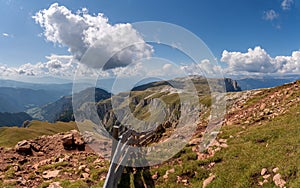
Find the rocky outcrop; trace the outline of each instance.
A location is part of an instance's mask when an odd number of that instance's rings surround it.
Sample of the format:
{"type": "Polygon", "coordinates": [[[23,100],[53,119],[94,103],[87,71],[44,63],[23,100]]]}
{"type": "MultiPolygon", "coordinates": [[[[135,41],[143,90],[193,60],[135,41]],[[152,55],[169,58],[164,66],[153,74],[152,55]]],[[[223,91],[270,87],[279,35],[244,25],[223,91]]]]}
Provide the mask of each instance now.
{"type": "Polygon", "coordinates": [[[83,138],[80,133],[76,130],[72,130],[72,131],[66,133],[58,134],[51,136],[43,136],[38,138],[34,140],[25,140],[18,142],[16,146],[15,147],[15,151],[20,154],[23,155],[33,155],[33,152],[37,154],[46,153],[50,151],[59,149],[61,151],[62,149],[67,150],[73,150],[84,151],[85,149],[85,143],[83,138]]]}
{"type": "Polygon", "coordinates": [[[91,177],[96,181],[103,181],[105,178],[109,164],[103,157],[97,154],[88,147],[87,146],[83,152],[79,146],[85,145],[82,137],[76,129],[65,133],[61,133],[49,136],[42,136],[32,140],[25,140],[18,143],[14,149],[8,149],[0,148],[0,184],[5,187],[13,184],[16,187],[42,187],[44,182],[49,182],[49,187],[61,187],[60,182],[62,180],[72,182],[79,181],[79,180],[88,182],[91,177]],[[67,151],[64,146],[70,146],[67,151]],[[97,176],[93,175],[97,169],[97,176]]]}

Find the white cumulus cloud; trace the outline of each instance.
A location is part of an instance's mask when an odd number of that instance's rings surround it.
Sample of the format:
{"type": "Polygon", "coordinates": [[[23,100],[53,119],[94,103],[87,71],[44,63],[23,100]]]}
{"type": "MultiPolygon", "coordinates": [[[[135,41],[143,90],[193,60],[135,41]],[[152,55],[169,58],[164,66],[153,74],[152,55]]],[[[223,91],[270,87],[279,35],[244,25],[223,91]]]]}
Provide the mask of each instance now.
{"type": "Polygon", "coordinates": [[[265,11],[263,16],[263,20],[264,19],[268,21],[271,21],[279,17],[279,14],[274,11],[276,10],[270,9],[272,10],[265,11]]]}
{"type": "MultiPolygon", "coordinates": [[[[109,23],[107,18],[101,13],[94,15],[88,14],[88,10],[85,8],[74,13],[70,10],[63,6],[59,6],[56,2],[47,9],[42,10],[37,13],[33,17],[38,24],[44,29],[44,35],[47,40],[60,45],[68,47],[73,56],[77,59],[80,60],[83,55],[90,46],[97,45],[97,48],[100,48],[103,53],[110,55],[118,54],[106,65],[106,70],[120,66],[124,66],[139,58],[152,56],[153,48],[145,42],[139,34],[129,23],[123,24],[117,24],[113,25],[109,23]]],[[[97,65],[92,64],[93,67],[97,67],[97,65]]]]}
{"type": "Polygon", "coordinates": [[[287,10],[291,9],[291,8],[294,3],[294,1],[292,0],[283,0],[281,4],[281,6],[283,10],[287,10]]]}

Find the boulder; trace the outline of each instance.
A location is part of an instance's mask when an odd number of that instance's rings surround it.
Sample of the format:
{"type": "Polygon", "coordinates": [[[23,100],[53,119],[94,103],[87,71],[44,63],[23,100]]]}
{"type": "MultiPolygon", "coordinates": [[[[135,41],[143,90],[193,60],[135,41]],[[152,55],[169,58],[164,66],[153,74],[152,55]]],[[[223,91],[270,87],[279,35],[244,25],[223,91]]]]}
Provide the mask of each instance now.
{"type": "Polygon", "coordinates": [[[64,135],[62,138],[63,145],[66,150],[70,150],[77,149],[81,151],[85,150],[85,143],[83,138],[79,133],[78,131],[74,130],[72,130],[71,133],[64,135]]]}
{"type": "Polygon", "coordinates": [[[72,133],[64,135],[62,139],[64,148],[67,150],[69,150],[73,149],[74,145],[74,137],[72,133]]]}
{"type": "Polygon", "coordinates": [[[280,174],[276,174],[273,178],[273,180],[276,186],[280,187],[281,188],[285,187],[286,182],[284,181],[286,180],[283,180],[280,174]]]}
{"type": "Polygon", "coordinates": [[[16,146],[15,147],[16,152],[18,152],[20,154],[26,154],[24,155],[32,154],[31,145],[31,143],[29,141],[25,140],[18,142],[16,146]]]}

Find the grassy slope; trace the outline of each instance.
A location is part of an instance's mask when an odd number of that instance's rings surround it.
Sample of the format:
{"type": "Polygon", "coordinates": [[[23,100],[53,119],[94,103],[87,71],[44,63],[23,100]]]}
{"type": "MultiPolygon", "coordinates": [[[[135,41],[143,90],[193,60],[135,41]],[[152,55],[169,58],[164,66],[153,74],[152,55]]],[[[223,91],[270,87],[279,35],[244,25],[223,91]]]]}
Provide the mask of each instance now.
{"type": "MultiPolygon", "coordinates": [[[[216,165],[213,171],[217,178],[209,187],[258,187],[257,182],[263,180],[260,176],[260,172],[262,168],[267,168],[270,173],[274,167],[279,167],[279,172],[287,182],[287,187],[300,187],[300,144],[299,146],[300,140],[300,116],[295,116],[296,112],[300,112],[300,105],[295,106],[287,114],[278,117],[269,122],[265,122],[264,124],[247,127],[246,130],[239,126],[228,126],[223,128],[224,133],[220,137],[228,138],[230,134],[235,137],[228,140],[229,147],[216,154],[216,157],[222,158],[222,162],[216,165]]],[[[263,186],[266,187],[274,187],[274,183],[268,183],[263,186]]],[[[272,182],[270,178],[268,182],[272,182]]]]}
{"type": "Polygon", "coordinates": [[[19,141],[27,139],[32,139],[39,136],[46,135],[52,135],[61,132],[65,132],[73,129],[77,129],[76,124],[75,122],[66,123],[60,122],[55,123],[53,124],[45,122],[36,121],[32,121],[30,127],[26,128],[8,127],[4,127],[0,128],[0,146],[7,147],[13,147],[19,141]]]}
{"type": "MultiPolygon", "coordinates": [[[[171,161],[151,170],[152,175],[157,172],[161,175],[156,182],[156,187],[187,187],[182,184],[176,184],[176,176],[185,177],[189,180],[189,187],[202,187],[203,180],[208,177],[209,173],[216,175],[216,179],[207,187],[220,187],[224,188],[239,187],[259,187],[258,182],[264,180],[260,173],[262,168],[267,168],[271,176],[268,180],[269,182],[264,184],[263,187],[276,187],[272,180],[273,175],[272,168],[279,167],[279,172],[287,183],[285,187],[300,187],[300,115],[300,104],[296,104],[295,106],[291,107],[287,113],[271,119],[250,126],[235,125],[222,127],[222,134],[217,135],[220,138],[228,139],[229,148],[224,148],[220,151],[216,153],[214,157],[204,160],[197,160],[195,153],[191,151],[191,147],[186,147],[175,157],[171,161]],[[168,179],[164,180],[162,176],[164,175],[166,171],[173,168],[175,169],[175,173],[171,174],[168,179]],[[207,165],[211,162],[216,162],[216,164],[211,170],[207,170],[207,165]],[[182,164],[178,163],[178,160],[182,161],[182,164]]],[[[262,97],[260,94],[249,99],[246,103],[245,107],[258,102],[268,94],[285,88],[281,87],[276,87],[278,88],[266,89],[262,97]]],[[[294,97],[299,97],[299,93],[293,96],[294,97]]]]}

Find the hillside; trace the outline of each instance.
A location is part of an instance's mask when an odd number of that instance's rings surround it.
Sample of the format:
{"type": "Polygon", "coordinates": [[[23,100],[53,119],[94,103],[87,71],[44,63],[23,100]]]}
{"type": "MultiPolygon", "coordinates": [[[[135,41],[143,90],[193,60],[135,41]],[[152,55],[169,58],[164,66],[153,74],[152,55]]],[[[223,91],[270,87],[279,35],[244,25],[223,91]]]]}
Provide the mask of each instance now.
{"type": "MultiPolygon", "coordinates": [[[[158,187],[226,187],[300,187],[299,162],[299,146],[300,140],[298,136],[300,131],[299,125],[300,119],[298,115],[300,111],[300,81],[292,83],[274,88],[231,93],[227,93],[227,112],[223,126],[216,140],[204,151],[200,151],[199,147],[207,122],[208,115],[203,115],[203,121],[199,122],[199,128],[195,135],[183,149],[171,159],[159,165],[143,169],[137,172],[128,174],[128,170],[124,171],[122,180],[130,182],[131,186],[140,187],[145,183],[149,183],[158,187]]],[[[0,186],[16,185],[20,187],[35,185],[39,186],[58,185],[62,187],[102,187],[108,168],[108,164],[100,155],[108,149],[103,147],[99,157],[87,147],[85,151],[66,151],[62,149],[61,133],[52,137],[45,137],[30,141],[35,143],[44,144],[51,148],[54,140],[58,140],[53,151],[59,151],[60,155],[48,154],[51,159],[46,163],[42,162],[44,155],[38,157],[37,153],[33,152],[33,157],[28,157],[29,162],[24,164],[17,164],[20,167],[8,166],[0,171],[0,186]],[[56,176],[48,178],[49,172],[57,172],[56,176]],[[14,179],[13,173],[19,174],[20,180],[14,179]],[[39,164],[36,169],[27,167],[34,164],[39,164]]],[[[133,104],[133,111],[139,117],[146,112],[142,110],[151,98],[150,91],[154,88],[148,90],[132,92],[131,97],[133,104]],[[142,104],[144,104],[141,109],[135,109],[142,104]]],[[[170,104],[176,104],[177,97],[165,91],[160,97],[170,104]]],[[[1,151],[2,159],[12,155],[18,157],[13,160],[14,164],[22,159],[22,155],[15,154],[13,149],[5,152],[1,151]]],[[[44,133],[40,132],[36,135],[32,135],[9,142],[11,143],[0,142],[1,146],[12,146],[22,139],[31,139],[44,133]]],[[[9,140],[6,133],[0,133],[1,140],[9,140]]],[[[111,99],[98,102],[98,109],[106,103],[111,99]]],[[[19,129],[18,135],[27,135],[23,134],[26,129],[19,129]]],[[[168,136],[169,129],[165,129],[163,135],[168,136]]],[[[209,109],[209,101],[202,104],[209,109]]],[[[46,130],[51,124],[39,128],[46,130]]],[[[10,134],[17,132],[11,128],[4,129],[11,130],[10,134]]],[[[4,160],[1,165],[9,165],[4,160]]],[[[70,132],[62,134],[66,136],[70,132]]],[[[56,129],[55,131],[66,131],[56,129]]]]}
{"type": "Polygon", "coordinates": [[[5,126],[20,126],[22,125],[24,121],[28,120],[32,120],[32,117],[28,115],[28,114],[24,112],[16,113],[6,113],[8,112],[2,113],[0,111],[0,127],[5,126]]]}
{"type": "Polygon", "coordinates": [[[300,187],[299,165],[299,144],[300,140],[298,136],[300,129],[299,118],[300,108],[299,104],[300,100],[300,82],[296,82],[279,87],[250,91],[227,95],[229,103],[226,119],[217,139],[204,153],[200,152],[196,144],[202,136],[198,134],[179,154],[169,161],[162,165],[152,168],[152,174],[157,174],[155,183],[159,187],[187,186],[190,187],[202,187],[204,183],[208,187],[262,187],[300,187]]]}
{"type": "MultiPolygon", "coordinates": [[[[47,104],[41,107],[34,108],[27,111],[27,113],[31,115],[32,117],[42,121],[47,121],[51,122],[60,121],[64,121],[66,122],[74,120],[73,113],[72,100],[72,96],[65,96],[52,103],[47,104]]],[[[111,97],[111,94],[102,89],[96,88],[95,91],[95,101],[98,102],[100,101],[111,97]]],[[[75,94],[80,96],[80,100],[88,102],[87,99],[93,98],[89,95],[91,95],[91,89],[95,89],[93,88],[89,88],[84,90],[77,94],[75,94]]]]}
{"type": "Polygon", "coordinates": [[[24,88],[22,88],[0,87],[0,112],[22,112],[30,108],[36,107],[38,106],[47,104],[47,103],[55,101],[61,97],[61,96],[66,94],[65,92],[61,91],[61,92],[53,90],[40,90],[42,89],[37,90],[24,88]]]}
{"type": "Polygon", "coordinates": [[[36,137],[46,135],[52,135],[57,133],[64,132],[71,130],[76,129],[76,125],[75,122],[64,123],[62,122],[58,122],[54,124],[33,120],[29,125],[27,128],[9,127],[0,127],[0,147],[11,147],[15,146],[17,142],[24,140],[36,138],[36,137]]]}

